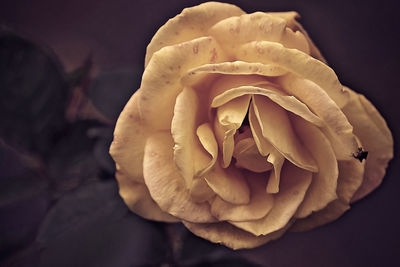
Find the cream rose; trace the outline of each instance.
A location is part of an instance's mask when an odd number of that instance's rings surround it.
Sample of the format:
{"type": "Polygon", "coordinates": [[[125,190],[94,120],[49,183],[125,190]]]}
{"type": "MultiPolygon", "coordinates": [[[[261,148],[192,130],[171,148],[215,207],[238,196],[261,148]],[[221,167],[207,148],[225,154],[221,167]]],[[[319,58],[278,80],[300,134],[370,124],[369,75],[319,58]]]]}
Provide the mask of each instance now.
{"type": "Polygon", "coordinates": [[[247,14],[234,5],[210,2],[186,9],[160,28],[148,45],[141,87],[131,98],[118,119],[110,152],[116,163],[120,194],[132,211],[147,219],[170,222],[181,222],[196,235],[235,249],[256,247],[280,236],[289,229],[297,231],[310,229],[336,219],[350,208],[350,203],[363,197],[379,185],[384,176],[386,167],[393,154],[393,139],[385,121],[371,103],[363,96],[341,85],[335,73],[327,64],[300,24],[296,20],[297,12],[269,13],[259,12],[247,14]]]}

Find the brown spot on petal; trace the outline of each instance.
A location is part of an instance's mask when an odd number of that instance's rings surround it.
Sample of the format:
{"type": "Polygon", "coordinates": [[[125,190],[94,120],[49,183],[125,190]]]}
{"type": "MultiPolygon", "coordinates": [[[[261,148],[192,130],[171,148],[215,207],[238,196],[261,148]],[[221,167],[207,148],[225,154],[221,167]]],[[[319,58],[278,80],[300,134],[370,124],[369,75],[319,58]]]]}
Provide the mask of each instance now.
{"type": "Polygon", "coordinates": [[[218,56],[218,54],[216,50],[216,48],[213,48],[210,53],[211,53],[211,55],[210,62],[214,63],[216,60],[218,56]]]}
{"type": "Polygon", "coordinates": [[[193,47],[193,52],[194,54],[198,54],[198,44],[195,44],[193,47]]]}

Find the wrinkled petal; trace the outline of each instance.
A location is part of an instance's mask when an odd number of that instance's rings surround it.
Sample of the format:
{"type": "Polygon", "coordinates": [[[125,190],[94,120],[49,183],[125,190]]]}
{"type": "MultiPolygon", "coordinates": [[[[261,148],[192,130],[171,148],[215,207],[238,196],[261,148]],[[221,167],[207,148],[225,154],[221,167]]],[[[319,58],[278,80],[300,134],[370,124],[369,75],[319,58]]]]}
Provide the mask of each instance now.
{"type": "Polygon", "coordinates": [[[253,137],[260,154],[263,156],[268,156],[270,153],[274,148],[263,136],[261,127],[254,110],[254,106],[250,104],[249,113],[249,122],[253,137]]]}
{"type": "Polygon", "coordinates": [[[247,113],[250,100],[250,95],[244,95],[246,96],[239,97],[217,108],[216,121],[215,125],[216,131],[216,136],[221,149],[223,154],[223,166],[224,168],[228,167],[231,161],[233,153],[234,147],[234,136],[237,129],[239,129],[247,113]]]}
{"type": "Polygon", "coordinates": [[[308,44],[310,51],[310,55],[315,58],[325,63],[326,63],[326,59],[324,58],[319,50],[313,42],[311,38],[309,36],[307,32],[303,27],[296,19],[301,17],[300,16],[297,12],[293,11],[288,11],[290,12],[276,12],[270,13],[276,16],[278,16],[286,20],[287,26],[291,28],[294,32],[300,31],[305,37],[308,43],[308,44]]]}
{"type": "Polygon", "coordinates": [[[385,174],[388,163],[393,158],[393,140],[392,135],[385,121],[373,105],[363,96],[352,91],[351,91],[351,101],[342,109],[353,126],[355,135],[360,139],[363,149],[369,152],[366,160],[364,180],[360,188],[353,197],[352,202],[360,199],[375,189],[381,182],[385,174]]]}
{"type": "Polygon", "coordinates": [[[269,177],[266,189],[267,194],[268,193],[278,193],[279,191],[279,186],[281,171],[282,167],[284,163],[284,157],[280,152],[275,149],[273,149],[269,155],[267,159],[267,161],[271,163],[273,165],[273,169],[270,174],[269,177]]]}
{"type": "Polygon", "coordinates": [[[215,195],[214,191],[210,188],[204,178],[195,178],[190,189],[190,193],[191,197],[195,202],[200,203],[205,202],[211,200],[215,195]]]}
{"type": "Polygon", "coordinates": [[[230,224],[226,222],[212,223],[198,224],[186,222],[184,221],[183,223],[191,232],[200,237],[211,241],[212,242],[222,244],[226,246],[235,250],[240,249],[247,249],[257,247],[270,241],[277,239],[283,235],[287,230],[289,226],[277,231],[264,236],[255,236],[252,234],[237,228],[230,224]]]}
{"type": "Polygon", "coordinates": [[[198,127],[196,132],[200,142],[203,148],[208,152],[211,157],[211,159],[204,167],[200,168],[195,168],[195,175],[196,177],[201,176],[208,172],[214,165],[216,162],[218,154],[218,145],[211,126],[209,123],[204,123],[198,127]]]}
{"type": "Polygon", "coordinates": [[[230,222],[237,227],[245,230],[257,236],[272,233],[285,227],[293,216],[303,200],[307,190],[309,188],[311,181],[311,173],[301,169],[286,161],[282,169],[279,193],[274,195],[274,205],[267,215],[262,219],[245,222],[230,222]]]}
{"type": "MultiPolygon", "coordinates": [[[[284,45],[289,45],[290,48],[296,48],[302,50],[306,53],[308,52],[308,44],[305,38],[301,39],[296,36],[286,32],[286,21],[280,17],[261,12],[255,12],[255,13],[232,17],[222,20],[209,29],[209,34],[218,40],[224,48],[232,57],[234,57],[238,48],[242,44],[253,41],[257,41],[261,40],[275,42],[280,42],[284,45]]],[[[299,34],[303,35],[300,31],[299,34]]]]}
{"type": "Polygon", "coordinates": [[[235,146],[234,153],[233,155],[236,159],[235,167],[244,168],[251,171],[259,173],[268,171],[272,169],[272,165],[268,162],[266,157],[261,156],[253,138],[246,138],[239,141],[235,146]]]}
{"type": "Polygon", "coordinates": [[[274,200],[273,196],[271,194],[267,194],[264,189],[266,186],[266,182],[265,175],[248,172],[246,173],[247,179],[251,189],[250,194],[251,198],[249,203],[244,205],[235,205],[225,201],[218,197],[215,198],[211,206],[211,212],[219,221],[223,221],[227,220],[232,221],[246,221],[259,219],[267,215],[273,206],[274,200]]]}
{"type": "Polygon", "coordinates": [[[286,95],[282,92],[277,89],[271,84],[261,84],[258,86],[242,86],[234,88],[227,90],[214,98],[211,105],[213,107],[217,107],[237,97],[248,94],[260,95],[265,96],[283,108],[295,114],[300,116],[306,120],[318,126],[323,126],[323,121],[317,116],[309,110],[309,108],[295,97],[286,95]]]}
{"type": "Polygon", "coordinates": [[[190,8],[186,8],[178,15],[171,19],[157,31],[147,48],[145,62],[146,67],[154,53],[164,47],[188,41],[203,36],[207,36],[207,32],[209,28],[219,21],[229,17],[240,15],[244,13],[239,7],[226,3],[208,2],[190,8]]]}
{"type": "Polygon", "coordinates": [[[143,168],[142,164],[143,160],[144,148],[147,137],[151,132],[140,117],[138,106],[138,100],[140,96],[140,91],[137,91],[130,99],[121,113],[117,121],[114,133],[114,138],[110,148],[110,153],[116,163],[117,169],[121,172],[128,176],[133,180],[137,182],[144,182],[143,177],[143,168]]]}
{"type": "Polygon", "coordinates": [[[181,220],[161,210],[159,206],[154,201],[151,197],[149,192],[145,184],[136,182],[127,175],[117,171],[116,176],[120,188],[119,193],[122,198],[130,210],[135,213],[147,219],[166,222],[177,222],[181,220]]]}
{"type": "Polygon", "coordinates": [[[169,132],[158,132],[148,138],[145,148],[143,167],[144,177],[145,183],[149,190],[151,196],[161,209],[166,212],[181,219],[193,222],[214,222],[215,218],[211,215],[209,203],[196,203],[192,201],[189,191],[186,188],[185,182],[183,178],[173,162],[173,141],[169,132]]]}
{"type": "Polygon", "coordinates": [[[330,202],[337,198],[336,192],[338,176],[338,164],[332,147],[325,135],[316,127],[298,117],[292,116],[291,119],[293,126],[301,141],[310,152],[318,164],[319,172],[313,174],[310,187],[306,195],[295,216],[298,218],[303,218],[315,211],[317,211],[325,207],[330,202]]]}
{"type": "MultiPolygon", "coordinates": [[[[339,160],[347,160],[358,148],[358,144],[354,135],[353,134],[353,128],[344,114],[341,110],[326,93],[323,89],[316,84],[308,80],[296,77],[292,75],[288,75],[279,79],[279,80],[287,92],[295,96],[302,101],[316,114],[325,122],[326,126],[322,129],[329,139],[334,149],[336,156],[339,160]]],[[[348,95],[350,90],[346,89],[348,95]]]]}
{"type": "Polygon", "coordinates": [[[174,153],[174,162],[184,178],[187,186],[190,186],[192,180],[194,175],[194,159],[193,152],[196,122],[196,117],[198,106],[198,99],[196,94],[192,88],[187,87],[177,96],[171,127],[171,133],[175,144],[173,149],[174,153]]]}
{"type": "Polygon", "coordinates": [[[296,49],[289,49],[284,47],[278,43],[266,41],[257,41],[242,45],[237,53],[237,60],[255,62],[259,62],[265,64],[275,64],[286,69],[296,75],[312,81],[324,89],[339,107],[343,107],[347,103],[349,95],[340,83],[335,73],[332,69],[322,62],[296,49]]]}
{"type": "Polygon", "coordinates": [[[197,83],[205,78],[209,74],[217,74],[240,75],[249,75],[253,74],[272,77],[284,75],[288,72],[284,69],[272,64],[264,64],[253,62],[233,61],[235,62],[225,62],[214,64],[206,64],[189,70],[182,78],[182,83],[189,86],[197,83]]]}
{"type": "Polygon", "coordinates": [[[142,78],[141,88],[142,92],[139,102],[139,111],[144,121],[156,129],[170,129],[174,106],[176,98],[183,88],[180,82],[181,76],[189,69],[205,64],[226,61],[224,54],[217,42],[212,37],[200,37],[200,38],[176,45],[165,47],[155,53],[147,66],[142,78]]]}
{"type": "Polygon", "coordinates": [[[301,168],[314,172],[318,171],[318,167],[308,151],[298,140],[293,130],[287,114],[283,109],[265,97],[255,95],[252,102],[256,116],[261,127],[263,137],[267,139],[274,147],[290,161],[301,168]]]}
{"type": "Polygon", "coordinates": [[[245,178],[241,172],[235,168],[230,167],[223,170],[218,163],[214,167],[212,171],[208,172],[205,176],[205,180],[213,191],[220,197],[224,200],[233,204],[248,204],[250,200],[250,191],[249,187],[245,178]]]}

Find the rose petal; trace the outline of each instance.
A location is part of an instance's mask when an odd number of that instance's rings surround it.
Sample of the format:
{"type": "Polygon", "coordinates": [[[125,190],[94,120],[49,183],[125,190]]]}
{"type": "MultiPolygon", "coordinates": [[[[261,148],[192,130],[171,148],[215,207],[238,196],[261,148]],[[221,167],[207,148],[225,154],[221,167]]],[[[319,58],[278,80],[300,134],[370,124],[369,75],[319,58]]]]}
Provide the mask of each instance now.
{"type": "Polygon", "coordinates": [[[139,90],[131,97],[121,113],[117,121],[114,133],[114,138],[110,148],[110,153],[116,163],[117,169],[135,181],[144,183],[143,176],[143,165],[142,167],[144,148],[146,140],[151,131],[144,123],[140,116],[138,106],[138,101],[141,91],[139,90]]]}
{"type": "Polygon", "coordinates": [[[217,162],[211,171],[207,173],[204,177],[206,181],[212,190],[220,197],[224,200],[233,204],[248,204],[250,200],[250,190],[246,180],[242,173],[234,167],[230,167],[223,170],[217,162]]]}
{"type": "Polygon", "coordinates": [[[233,155],[236,159],[235,167],[244,168],[251,171],[259,173],[268,171],[272,169],[272,165],[268,162],[266,157],[261,156],[253,138],[246,138],[239,141],[235,146],[233,155]]]}
{"type": "Polygon", "coordinates": [[[352,202],[362,198],[376,188],[381,183],[386,171],[387,164],[393,158],[393,139],[390,131],[386,123],[382,117],[372,104],[363,96],[352,91],[351,91],[351,101],[343,109],[344,112],[354,128],[354,132],[360,140],[364,150],[368,151],[368,155],[366,162],[364,180],[361,186],[353,197],[352,202]]]}
{"type": "Polygon", "coordinates": [[[305,37],[308,43],[310,51],[310,55],[315,58],[325,63],[326,63],[326,59],[324,58],[319,50],[315,45],[312,40],[309,36],[307,32],[303,27],[296,19],[296,18],[300,18],[300,16],[297,12],[291,11],[287,12],[274,12],[272,13],[273,15],[278,16],[286,20],[287,26],[291,28],[294,31],[300,31],[305,37]]]}
{"type": "Polygon", "coordinates": [[[257,247],[270,241],[277,239],[283,235],[286,231],[288,227],[283,228],[280,230],[264,236],[255,236],[247,232],[237,228],[230,224],[225,222],[214,223],[200,224],[190,223],[184,221],[183,223],[191,232],[200,237],[211,241],[211,242],[223,244],[224,245],[235,250],[240,249],[247,249],[257,247]]]}
{"type": "Polygon", "coordinates": [[[230,17],[220,21],[210,28],[209,34],[218,40],[224,48],[233,58],[238,48],[241,44],[245,43],[262,40],[266,41],[279,42],[290,45],[297,45],[294,48],[308,52],[308,45],[305,38],[302,40],[286,32],[286,24],[285,20],[277,16],[261,12],[258,12],[250,14],[245,14],[238,16],[230,17]]]}
{"type": "Polygon", "coordinates": [[[145,62],[145,67],[148,64],[153,54],[157,51],[164,47],[184,42],[203,36],[207,36],[207,32],[209,28],[219,21],[229,17],[243,14],[244,12],[237,6],[225,3],[212,2],[208,2],[190,8],[186,8],[178,15],[171,19],[156,32],[147,48],[145,62]]]}
{"type": "Polygon", "coordinates": [[[230,222],[235,226],[245,230],[257,236],[272,233],[283,228],[287,225],[301,203],[311,182],[311,173],[301,169],[286,161],[282,169],[279,193],[274,195],[274,206],[264,218],[246,222],[230,222]]]}
{"type": "Polygon", "coordinates": [[[285,158],[284,157],[280,152],[275,149],[273,149],[270,153],[267,159],[267,161],[271,163],[273,165],[273,169],[270,174],[266,189],[267,194],[268,193],[278,193],[279,191],[279,185],[282,166],[283,166],[285,158]]]}
{"type": "Polygon", "coordinates": [[[182,78],[182,83],[190,86],[197,83],[202,80],[209,76],[207,74],[217,74],[240,75],[249,75],[253,74],[271,77],[280,76],[286,74],[287,72],[286,70],[272,64],[265,64],[249,62],[237,61],[232,62],[226,62],[214,64],[206,64],[189,70],[182,78]]]}
{"type": "Polygon", "coordinates": [[[349,160],[347,161],[338,161],[339,173],[338,183],[337,188],[337,193],[338,197],[346,203],[350,203],[353,196],[357,191],[360,187],[363,181],[365,172],[365,161],[361,162],[357,160],[349,160]]]}
{"type": "Polygon", "coordinates": [[[267,194],[264,189],[266,186],[266,182],[265,175],[248,172],[246,173],[247,179],[251,190],[250,194],[251,198],[249,203],[244,205],[236,205],[225,201],[218,197],[216,197],[212,203],[211,208],[211,213],[220,221],[230,220],[231,221],[243,221],[254,220],[262,218],[270,211],[273,205],[274,201],[273,195],[267,194]]]}
{"type": "Polygon", "coordinates": [[[321,87],[311,81],[296,77],[293,75],[287,75],[284,77],[278,79],[288,93],[293,95],[302,101],[316,114],[326,123],[326,127],[322,129],[331,142],[337,158],[340,160],[347,160],[352,154],[356,152],[358,148],[358,144],[355,137],[352,132],[353,128],[344,114],[341,110],[332,100],[321,87]]]}
{"type": "Polygon", "coordinates": [[[149,192],[145,184],[136,182],[130,176],[125,174],[118,171],[116,174],[116,177],[120,188],[119,193],[122,198],[131,211],[147,219],[159,221],[170,222],[177,222],[181,220],[161,210],[159,206],[154,201],[151,197],[149,192]]]}
{"type": "Polygon", "coordinates": [[[314,160],[309,153],[300,142],[299,143],[293,130],[287,114],[283,109],[267,98],[262,96],[254,95],[252,103],[257,118],[261,127],[263,137],[267,139],[274,147],[290,161],[301,168],[314,172],[318,171],[318,168],[314,160]]]}
{"type": "Polygon", "coordinates": [[[291,116],[291,121],[298,136],[304,145],[310,152],[318,165],[319,172],[313,174],[312,178],[312,182],[306,195],[295,216],[297,218],[303,218],[309,215],[312,211],[317,211],[325,207],[330,202],[337,198],[336,194],[338,174],[338,167],[336,158],[332,147],[329,141],[321,131],[316,127],[300,118],[295,116],[291,116]]]}
{"type": "Polygon", "coordinates": [[[259,122],[256,116],[253,105],[250,105],[249,112],[249,122],[252,133],[254,140],[259,152],[262,156],[267,156],[271,153],[270,152],[274,150],[274,147],[263,137],[261,127],[259,122]]]}
{"type": "Polygon", "coordinates": [[[320,118],[310,111],[308,107],[303,103],[293,96],[289,96],[280,91],[271,84],[260,84],[257,86],[242,86],[230,89],[225,91],[214,98],[211,105],[213,107],[217,107],[237,97],[248,94],[261,95],[265,96],[283,108],[295,114],[300,116],[306,120],[318,126],[323,126],[324,124],[320,118]]]}
{"type": "Polygon", "coordinates": [[[239,97],[217,108],[216,123],[215,121],[216,137],[217,139],[223,154],[223,167],[225,168],[229,166],[233,154],[234,146],[234,135],[237,129],[239,129],[247,113],[250,100],[250,95],[244,95],[246,96],[239,97]]]}
{"type": "Polygon", "coordinates": [[[173,162],[173,141],[169,132],[158,132],[147,139],[145,149],[143,165],[144,179],[151,196],[161,209],[166,212],[181,219],[193,222],[214,222],[215,218],[211,215],[209,203],[203,203],[199,204],[192,201],[189,191],[186,189],[185,182],[183,178],[173,162]]]}
{"type": "Polygon", "coordinates": [[[171,127],[171,133],[174,140],[174,162],[185,180],[187,186],[189,187],[194,175],[194,161],[193,150],[195,139],[196,116],[198,107],[198,99],[196,94],[193,89],[189,87],[185,87],[181,93],[177,96],[171,127]]]}
{"type": "Polygon", "coordinates": [[[203,175],[209,171],[214,165],[216,162],[218,154],[218,145],[211,126],[209,123],[204,123],[198,127],[196,132],[200,142],[203,147],[209,154],[212,158],[204,167],[200,168],[195,168],[195,176],[198,177],[203,175]]]}
{"type": "Polygon", "coordinates": [[[176,96],[181,92],[183,88],[180,82],[181,76],[189,69],[205,64],[226,61],[224,54],[217,42],[211,37],[202,37],[178,45],[168,46],[163,48],[154,54],[145,71],[142,78],[141,88],[142,92],[139,102],[139,107],[140,113],[145,122],[156,129],[170,129],[176,96]]]}
{"type": "Polygon", "coordinates": [[[340,83],[334,71],[322,62],[296,49],[289,49],[278,43],[266,41],[255,41],[241,46],[237,53],[237,60],[255,62],[259,62],[265,64],[275,64],[299,76],[312,81],[324,89],[327,93],[336,103],[339,107],[343,107],[347,103],[349,95],[340,83]]]}
{"type": "Polygon", "coordinates": [[[192,185],[190,189],[190,194],[194,202],[200,203],[205,202],[211,200],[215,195],[214,191],[210,188],[204,178],[201,177],[193,179],[192,185]]]}
{"type": "Polygon", "coordinates": [[[303,33],[299,31],[295,31],[295,32],[291,29],[287,27],[286,27],[284,32],[282,35],[280,42],[284,47],[289,48],[297,49],[307,54],[310,54],[310,50],[308,42],[306,38],[303,34],[303,33]]]}
{"type": "Polygon", "coordinates": [[[345,212],[350,209],[349,205],[340,200],[335,200],[327,205],[325,208],[303,219],[296,220],[296,221],[290,229],[292,231],[296,232],[307,231],[335,220],[341,216],[345,212]]]}

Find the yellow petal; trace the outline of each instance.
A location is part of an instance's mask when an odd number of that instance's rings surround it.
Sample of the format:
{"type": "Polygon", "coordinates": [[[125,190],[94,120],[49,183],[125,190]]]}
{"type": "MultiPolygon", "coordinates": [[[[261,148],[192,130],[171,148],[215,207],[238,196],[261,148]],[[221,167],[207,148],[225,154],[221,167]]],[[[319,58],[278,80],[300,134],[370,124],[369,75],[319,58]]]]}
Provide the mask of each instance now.
{"type": "Polygon", "coordinates": [[[286,70],[272,64],[265,64],[249,62],[237,61],[232,62],[226,62],[214,64],[206,64],[189,70],[182,78],[182,83],[189,86],[197,83],[205,78],[209,74],[218,74],[241,75],[249,75],[253,74],[271,77],[280,76],[286,74],[287,72],[286,70]]]}
{"type": "Polygon", "coordinates": [[[296,220],[290,231],[306,231],[330,222],[335,220],[350,208],[349,203],[352,197],[361,184],[363,179],[364,171],[364,164],[357,161],[350,160],[346,161],[338,161],[339,173],[337,191],[338,199],[331,202],[323,209],[313,213],[309,216],[305,218],[296,220]]]}
{"type": "Polygon", "coordinates": [[[192,200],[189,192],[186,188],[185,182],[183,178],[173,162],[173,141],[169,132],[158,132],[148,138],[146,144],[143,165],[144,179],[151,196],[160,207],[164,211],[178,218],[193,222],[214,222],[215,218],[211,215],[209,203],[196,203],[192,200]]]}
{"type": "Polygon", "coordinates": [[[211,171],[207,173],[204,177],[206,181],[212,190],[220,197],[224,200],[233,204],[245,204],[249,203],[250,199],[250,190],[246,180],[242,173],[234,167],[230,167],[223,170],[218,163],[217,163],[211,171]]]}
{"type": "Polygon", "coordinates": [[[267,156],[271,153],[270,152],[274,150],[274,147],[263,137],[261,127],[254,110],[254,106],[250,104],[249,113],[249,122],[252,133],[254,140],[259,152],[262,156],[267,156]]]}
{"type": "Polygon", "coordinates": [[[274,199],[272,195],[265,192],[266,182],[265,175],[261,174],[255,174],[247,171],[246,175],[248,179],[247,180],[250,186],[251,190],[250,196],[251,196],[249,204],[240,205],[236,205],[225,201],[218,197],[216,197],[212,203],[211,208],[211,213],[220,221],[230,220],[231,221],[246,221],[259,219],[265,216],[271,209],[274,203],[274,199]]]}
{"type": "Polygon", "coordinates": [[[326,63],[326,61],[319,50],[315,45],[304,28],[302,26],[296,19],[301,17],[298,13],[293,11],[288,11],[290,12],[276,12],[270,13],[276,16],[278,16],[286,20],[287,26],[291,28],[292,30],[297,32],[298,31],[302,33],[305,37],[308,43],[308,44],[310,51],[310,55],[315,58],[325,63],[326,63]]]}
{"type": "Polygon", "coordinates": [[[272,165],[268,162],[266,157],[261,156],[253,138],[246,138],[239,141],[235,146],[233,155],[236,159],[235,167],[242,168],[259,173],[268,171],[272,169],[272,165]]]}
{"type": "Polygon", "coordinates": [[[204,178],[195,178],[190,189],[190,193],[191,197],[195,202],[200,203],[205,202],[211,200],[215,195],[214,191],[210,188],[204,178]]]}
{"type": "Polygon", "coordinates": [[[381,182],[385,174],[387,165],[393,156],[393,139],[390,131],[385,121],[373,105],[363,96],[352,91],[351,92],[351,100],[348,105],[343,108],[343,111],[353,126],[355,135],[360,139],[363,149],[369,152],[366,160],[364,180],[361,186],[356,193],[352,200],[355,201],[362,198],[376,188],[381,182]]]}
{"type": "Polygon", "coordinates": [[[273,240],[277,239],[283,235],[286,231],[288,227],[286,227],[280,230],[264,236],[255,236],[247,232],[237,228],[230,224],[226,222],[213,223],[209,223],[201,224],[191,223],[183,221],[183,223],[191,232],[200,237],[208,240],[212,242],[222,244],[226,246],[235,250],[240,249],[247,249],[254,248],[273,240]]]}
{"type": "Polygon", "coordinates": [[[284,157],[280,152],[275,149],[273,149],[266,160],[269,162],[273,165],[273,171],[271,171],[267,185],[266,190],[267,193],[278,193],[279,191],[279,186],[281,171],[284,161],[284,157]]]}
{"type": "Polygon", "coordinates": [[[319,169],[310,154],[298,140],[293,130],[287,114],[284,110],[266,97],[254,95],[252,103],[254,108],[255,114],[260,124],[263,136],[282,154],[290,161],[301,168],[314,172],[315,172],[319,169]]]}
{"type": "Polygon", "coordinates": [[[225,91],[214,98],[211,105],[213,107],[217,107],[237,97],[248,94],[260,95],[265,96],[283,108],[295,114],[300,116],[306,120],[318,126],[324,126],[323,122],[320,118],[310,111],[308,107],[303,103],[293,96],[288,96],[278,89],[274,87],[274,85],[266,83],[267,84],[260,84],[257,86],[242,86],[230,89],[225,91]]]}
{"type": "Polygon", "coordinates": [[[244,43],[263,40],[265,41],[280,42],[284,45],[289,45],[290,48],[294,48],[308,52],[308,45],[305,38],[301,39],[297,36],[286,32],[286,21],[278,16],[260,12],[249,14],[245,14],[224,19],[216,24],[209,30],[209,34],[218,40],[224,48],[233,58],[239,46],[244,43]]]}
{"type": "Polygon", "coordinates": [[[296,218],[303,218],[309,215],[312,211],[317,211],[327,206],[329,202],[330,202],[337,198],[336,194],[338,174],[338,167],[336,158],[332,147],[328,140],[318,128],[298,117],[292,115],[291,119],[293,126],[300,139],[304,145],[310,152],[317,163],[319,171],[313,174],[312,182],[303,202],[296,213],[296,218]]]}
{"type": "Polygon", "coordinates": [[[216,130],[217,135],[217,139],[223,154],[223,167],[225,168],[229,166],[233,154],[234,144],[234,135],[237,129],[239,129],[247,113],[250,99],[250,95],[244,95],[246,96],[239,97],[217,108],[217,114],[216,116],[217,120],[215,127],[219,130],[216,130]]]}
{"type": "Polygon", "coordinates": [[[205,166],[201,168],[195,168],[195,176],[198,177],[203,175],[209,171],[214,165],[216,162],[218,154],[218,145],[211,126],[210,123],[204,123],[198,127],[196,132],[200,142],[204,149],[208,152],[212,159],[205,166]]]}
{"type": "Polygon", "coordinates": [[[343,107],[347,103],[349,95],[340,83],[334,71],[322,62],[296,49],[289,49],[284,47],[280,44],[274,42],[262,41],[257,41],[242,45],[237,53],[237,60],[255,62],[259,62],[265,64],[275,64],[299,76],[312,81],[324,89],[327,93],[336,103],[339,107],[343,107]]]}
{"type": "MultiPolygon", "coordinates": [[[[358,144],[355,137],[352,132],[353,128],[342,111],[326,93],[323,89],[316,84],[308,80],[296,77],[293,75],[287,75],[279,79],[280,82],[288,93],[294,95],[304,103],[325,122],[326,126],[322,129],[331,142],[335,152],[336,156],[339,160],[347,160],[352,154],[356,152],[358,148],[358,144]]],[[[346,89],[347,95],[350,90],[346,89]]]]}
{"type": "Polygon", "coordinates": [[[245,230],[257,236],[272,233],[283,228],[287,225],[301,203],[308,188],[311,182],[311,173],[301,169],[286,161],[282,170],[279,193],[274,195],[274,205],[268,214],[262,219],[245,222],[230,222],[235,226],[245,230]]]}
{"type": "Polygon", "coordinates": [[[171,133],[174,140],[174,162],[184,178],[187,185],[189,188],[194,175],[194,150],[196,119],[198,104],[198,99],[196,94],[193,89],[189,87],[185,87],[181,93],[177,97],[174,110],[174,114],[171,125],[171,133]]]}
{"type": "Polygon", "coordinates": [[[144,148],[147,137],[151,132],[140,117],[138,106],[138,101],[141,91],[139,90],[133,95],[124,108],[117,121],[114,133],[114,139],[110,148],[110,153],[116,163],[118,170],[131,178],[134,181],[143,183],[143,160],[144,148]]]}
{"type": "Polygon", "coordinates": [[[156,129],[170,129],[171,122],[176,98],[183,88],[179,80],[187,70],[205,64],[226,61],[224,54],[217,42],[212,37],[202,37],[187,42],[165,47],[154,54],[143,74],[141,86],[142,93],[139,102],[139,107],[140,113],[145,122],[156,129]]]}
{"type": "Polygon", "coordinates": [[[130,177],[124,173],[117,171],[116,176],[119,186],[119,192],[122,198],[131,211],[147,219],[159,221],[170,222],[177,222],[181,220],[161,210],[159,206],[154,201],[151,197],[149,191],[144,183],[139,183],[135,181],[130,177]]]}
{"type": "Polygon", "coordinates": [[[157,31],[147,48],[145,63],[145,67],[148,64],[153,54],[157,51],[164,47],[184,42],[203,36],[207,36],[207,32],[209,28],[219,21],[229,17],[243,14],[244,12],[237,6],[225,3],[212,2],[208,2],[190,8],[186,8],[178,15],[171,19],[157,31]]]}
{"type": "Polygon", "coordinates": [[[287,27],[282,35],[280,42],[284,47],[289,48],[297,49],[307,54],[310,54],[310,50],[308,42],[306,38],[303,34],[303,33],[299,31],[295,31],[295,32],[291,29],[287,27]]]}
{"type": "Polygon", "coordinates": [[[303,231],[307,231],[335,220],[339,218],[343,213],[350,209],[349,205],[341,200],[338,199],[330,203],[323,209],[303,219],[296,220],[296,221],[290,229],[290,231],[298,232],[303,231]]]}

